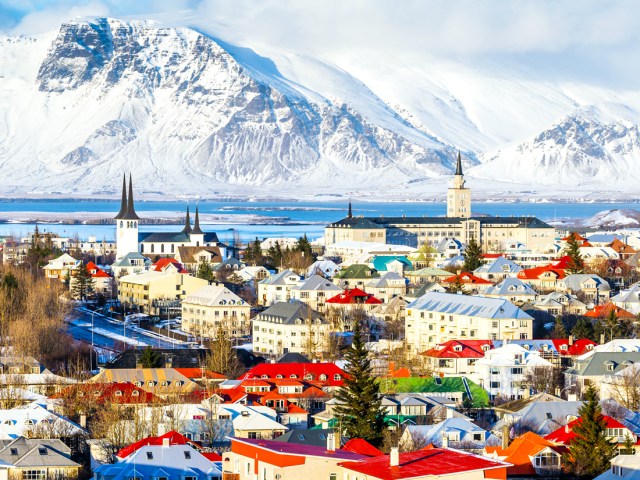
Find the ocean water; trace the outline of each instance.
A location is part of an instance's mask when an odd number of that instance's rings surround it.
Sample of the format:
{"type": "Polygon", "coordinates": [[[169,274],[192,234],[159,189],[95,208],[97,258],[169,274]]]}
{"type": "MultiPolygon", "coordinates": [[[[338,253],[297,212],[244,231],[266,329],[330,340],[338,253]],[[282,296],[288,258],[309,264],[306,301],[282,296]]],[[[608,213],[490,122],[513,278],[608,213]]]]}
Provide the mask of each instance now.
{"type": "MultiPolygon", "coordinates": [[[[344,217],[347,212],[347,203],[334,201],[322,202],[232,201],[200,201],[198,205],[200,212],[206,214],[239,215],[244,217],[237,222],[231,221],[225,224],[202,224],[206,231],[216,231],[223,242],[232,238],[234,228],[244,242],[259,237],[298,237],[304,234],[311,238],[321,237],[325,225],[344,217]],[[278,224],[245,223],[247,214],[278,218],[278,224]]],[[[636,203],[487,203],[473,202],[473,213],[503,216],[534,216],[546,221],[563,218],[588,218],[601,211],[613,209],[640,209],[636,203]]],[[[119,209],[119,201],[94,200],[0,200],[0,219],[3,212],[111,212],[115,215],[119,209]]],[[[446,205],[441,202],[353,202],[353,215],[374,216],[443,216],[446,212],[446,205]]],[[[98,240],[115,240],[115,225],[70,225],[43,223],[38,225],[41,231],[50,231],[65,236],[77,236],[82,239],[95,236],[98,240]]],[[[173,211],[183,213],[188,203],[177,201],[136,201],[136,210],[141,217],[154,218],[154,212],[173,211]]],[[[25,235],[34,229],[35,224],[6,223],[0,225],[0,235],[25,235]]],[[[140,231],[181,231],[182,225],[141,225],[140,231]]],[[[194,202],[190,206],[193,212],[194,202]]]]}

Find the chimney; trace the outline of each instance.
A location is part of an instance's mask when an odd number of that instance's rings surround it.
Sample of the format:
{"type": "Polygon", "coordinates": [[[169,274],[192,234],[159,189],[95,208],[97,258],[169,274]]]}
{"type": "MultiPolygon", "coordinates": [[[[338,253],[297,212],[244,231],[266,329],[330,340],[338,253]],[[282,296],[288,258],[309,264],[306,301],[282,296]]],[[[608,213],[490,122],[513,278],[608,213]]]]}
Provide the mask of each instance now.
{"type": "Polygon", "coordinates": [[[567,423],[565,426],[565,433],[568,433],[566,434],[570,433],[570,429],[567,423]]]}
{"type": "Polygon", "coordinates": [[[399,466],[399,451],[398,447],[392,447],[390,450],[390,465],[391,467],[395,467],[399,466]]]}
{"type": "Polygon", "coordinates": [[[600,345],[605,344],[605,335],[603,332],[600,336],[600,345]]]}
{"type": "Polygon", "coordinates": [[[162,446],[168,448],[170,445],[170,438],[163,438],[162,441],[162,446]]]}
{"type": "Polygon", "coordinates": [[[167,355],[166,358],[165,363],[165,367],[168,368],[172,368],[173,355],[167,355]]]}
{"type": "Polygon", "coordinates": [[[448,419],[453,418],[454,411],[453,408],[446,407],[446,418],[448,419]]]}
{"type": "Polygon", "coordinates": [[[335,445],[335,434],[334,432],[327,434],[327,451],[334,451],[336,450],[335,445]]]}
{"type": "Polygon", "coordinates": [[[79,419],[79,423],[82,428],[86,428],[87,424],[87,418],[86,414],[81,414],[79,419]]]}
{"type": "Polygon", "coordinates": [[[505,423],[502,428],[502,448],[503,450],[508,448],[509,444],[509,426],[505,423]]]}
{"type": "Polygon", "coordinates": [[[568,340],[569,347],[570,345],[571,347],[574,343],[574,337],[573,335],[569,335],[568,340]]]}
{"type": "Polygon", "coordinates": [[[442,448],[446,448],[445,449],[449,447],[449,439],[445,432],[444,434],[443,432],[442,439],[442,448]]]}

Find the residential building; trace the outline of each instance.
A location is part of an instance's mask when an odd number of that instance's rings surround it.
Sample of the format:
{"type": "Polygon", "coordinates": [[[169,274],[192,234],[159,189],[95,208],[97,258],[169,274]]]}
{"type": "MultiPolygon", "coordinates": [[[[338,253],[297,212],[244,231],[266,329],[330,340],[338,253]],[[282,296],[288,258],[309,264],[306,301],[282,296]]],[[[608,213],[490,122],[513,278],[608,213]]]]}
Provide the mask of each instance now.
{"type": "Polygon", "coordinates": [[[486,352],[493,348],[491,340],[453,340],[437,345],[420,354],[425,357],[427,364],[435,375],[444,376],[458,376],[462,375],[470,377],[477,382],[476,369],[475,365],[478,359],[484,358],[486,352]]]}
{"type": "Polygon", "coordinates": [[[598,275],[592,274],[571,274],[558,281],[557,290],[571,294],[582,294],[587,302],[592,302],[596,304],[606,303],[610,297],[611,289],[609,283],[598,275]]]}
{"type": "Polygon", "coordinates": [[[200,337],[216,338],[218,328],[222,327],[231,337],[240,337],[250,333],[250,305],[225,287],[221,285],[206,285],[186,296],[182,302],[182,330],[200,337]]]}
{"type": "Polygon", "coordinates": [[[288,352],[294,352],[311,354],[326,351],[329,338],[330,326],[323,316],[300,301],[293,300],[289,302],[279,302],[275,303],[254,318],[252,324],[252,336],[253,348],[255,352],[266,353],[273,355],[281,355],[288,352]]]}
{"type": "Polygon", "coordinates": [[[640,283],[636,283],[627,288],[629,289],[622,290],[616,295],[611,298],[611,302],[619,307],[636,315],[640,314],[640,283]]]}
{"type": "Polygon", "coordinates": [[[365,285],[372,279],[377,278],[381,275],[376,270],[364,264],[352,264],[334,275],[333,282],[340,287],[344,289],[351,289],[355,288],[364,289],[365,285]]]}
{"type": "Polygon", "coordinates": [[[482,295],[493,298],[501,298],[517,305],[521,305],[527,303],[532,303],[536,301],[538,297],[538,293],[530,286],[517,278],[507,277],[499,283],[486,289],[482,295]]]}
{"type": "Polygon", "coordinates": [[[48,264],[43,267],[46,278],[52,279],[56,279],[62,282],[68,277],[72,275],[71,271],[76,269],[80,262],[67,253],[65,253],[55,259],[49,260],[48,264]]]}
{"type": "Polygon", "coordinates": [[[83,436],[87,433],[81,426],[71,421],[63,416],[49,410],[45,404],[31,403],[5,410],[0,410],[0,439],[14,439],[22,436],[32,438],[44,437],[49,438],[67,438],[83,436]]]}
{"type": "Polygon", "coordinates": [[[640,362],[640,351],[599,351],[597,346],[592,351],[575,359],[573,366],[565,371],[565,385],[579,392],[583,392],[585,387],[589,383],[597,385],[604,380],[606,376],[611,376],[634,363],[640,362]]]}
{"type": "Polygon", "coordinates": [[[473,271],[473,274],[478,277],[494,282],[500,282],[507,278],[515,277],[523,268],[519,265],[501,255],[491,260],[484,265],[473,271]]]}
{"type": "Polygon", "coordinates": [[[637,453],[633,455],[619,455],[610,460],[611,468],[595,478],[594,480],[617,480],[621,479],[628,480],[636,480],[640,479],[640,455],[637,453]]]}
{"type": "Polygon", "coordinates": [[[335,448],[333,435],[328,435],[327,445],[323,447],[285,443],[272,440],[241,438],[231,438],[231,451],[223,453],[224,476],[229,479],[240,480],[270,479],[289,480],[298,480],[306,478],[319,478],[335,480],[343,477],[343,473],[338,464],[343,461],[350,460],[360,460],[366,456],[335,448]]]}
{"type": "Polygon", "coordinates": [[[538,298],[532,305],[533,308],[544,311],[554,316],[569,314],[576,315],[582,315],[586,312],[587,308],[586,304],[578,300],[576,296],[568,293],[556,292],[551,292],[538,298]]]}
{"type": "Polygon", "coordinates": [[[565,270],[548,265],[522,270],[517,274],[517,278],[530,285],[538,291],[541,292],[550,292],[556,290],[557,283],[565,277],[565,270]]]}
{"type": "Polygon", "coordinates": [[[479,379],[479,384],[488,391],[491,399],[498,397],[514,400],[529,396],[531,392],[530,388],[526,383],[527,375],[536,375],[537,369],[550,369],[554,366],[548,361],[544,359],[535,351],[529,351],[518,345],[512,344],[507,344],[501,347],[488,350],[483,358],[477,360],[475,364],[476,374],[479,379]]]}
{"type": "Polygon", "coordinates": [[[130,252],[123,257],[115,261],[111,266],[114,277],[117,281],[124,276],[141,273],[149,269],[153,262],[148,258],[137,252],[130,252]]]}
{"type": "Polygon", "coordinates": [[[291,296],[291,289],[300,283],[301,279],[299,275],[290,270],[286,270],[262,280],[258,283],[258,297],[257,301],[260,306],[268,306],[278,302],[286,302],[290,300],[291,296]]]}
{"type": "Polygon", "coordinates": [[[298,300],[306,304],[312,309],[321,312],[326,311],[326,300],[342,292],[342,289],[323,276],[313,274],[297,285],[292,286],[290,290],[291,298],[298,300]]]}
{"type": "Polygon", "coordinates": [[[448,287],[452,286],[454,284],[461,284],[467,294],[484,294],[487,290],[493,286],[493,282],[484,279],[476,276],[468,272],[463,272],[444,279],[442,281],[443,286],[448,287]]]}
{"type": "Polygon", "coordinates": [[[400,439],[399,443],[407,450],[411,451],[429,445],[440,448],[440,447],[463,448],[466,450],[482,450],[486,444],[499,444],[500,440],[489,431],[484,429],[464,418],[448,418],[440,422],[430,425],[408,425],[400,439]]]}
{"type": "Polygon", "coordinates": [[[136,387],[141,388],[159,397],[163,398],[182,395],[190,393],[200,388],[200,386],[179,372],[174,368],[143,368],[141,366],[137,368],[118,368],[120,369],[106,368],[89,380],[90,383],[96,383],[100,384],[109,383],[117,383],[126,382],[131,383],[136,387]]]}
{"type": "Polygon", "coordinates": [[[505,413],[492,427],[492,431],[497,432],[501,432],[505,427],[511,430],[511,428],[525,428],[538,435],[546,435],[565,425],[577,417],[577,412],[584,402],[578,401],[565,401],[559,399],[555,401],[531,401],[518,411],[511,413],[505,413]]]}
{"type": "Polygon", "coordinates": [[[439,268],[431,267],[426,267],[421,269],[407,272],[405,277],[409,280],[410,284],[417,285],[421,285],[428,284],[433,282],[440,283],[442,280],[451,276],[451,272],[439,268]]]}
{"type": "Polygon", "coordinates": [[[186,274],[178,273],[167,273],[155,271],[149,271],[120,278],[118,297],[119,301],[133,307],[139,308],[140,313],[161,314],[169,308],[179,308],[182,299],[207,285],[209,281],[186,274]]]}
{"type": "Polygon", "coordinates": [[[402,276],[406,273],[404,272],[413,270],[413,266],[410,260],[405,255],[377,255],[372,258],[370,264],[373,269],[380,273],[389,272],[393,272],[401,276],[402,276]]]}
{"type": "Polygon", "coordinates": [[[71,449],[59,439],[49,439],[27,438],[21,436],[8,440],[0,440],[0,478],[7,479],[21,479],[26,480],[41,479],[74,480],[78,478],[81,465],[71,460],[71,449]]]}
{"type": "Polygon", "coordinates": [[[340,271],[340,267],[334,262],[330,260],[318,260],[308,267],[307,272],[307,276],[317,275],[322,276],[325,278],[331,278],[340,271]]]}
{"type": "Polygon", "coordinates": [[[207,264],[211,266],[218,265],[224,260],[219,246],[179,246],[175,255],[176,261],[182,264],[188,271],[196,272],[200,264],[207,264]]]}
{"type": "Polygon", "coordinates": [[[251,379],[300,379],[308,381],[318,382],[326,391],[331,391],[342,386],[345,375],[344,371],[333,363],[327,362],[318,362],[314,363],[261,363],[252,368],[239,378],[240,380],[251,379]]]}
{"type": "Polygon", "coordinates": [[[339,464],[346,478],[350,480],[392,480],[401,479],[424,480],[470,480],[493,479],[506,479],[508,463],[459,450],[429,447],[424,449],[412,452],[398,453],[397,448],[393,448],[390,455],[371,457],[357,461],[346,461],[339,464]]]}
{"type": "Polygon", "coordinates": [[[405,334],[410,348],[417,353],[453,339],[516,339],[531,338],[533,331],[533,319],[519,308],[506,300],[491,298],[445,293],[429,292],[408,305],[406,309],[405,334]]]}
{"type": "Polygon", "coordinates": [[[528,432],[513,440],[509,446],[486,446],[484,450],[487,457],[501,460],[510,464],[506,473],[508,478],[530,478],[538,476],[559,476],[562,472],[562,457],[567,451],[566,447],[556,445],[533,432],[528,432]]]}
{"type": "Polygon", "coordinates": [[[394,297],[403,296],[406,294],[407,286],[408,281],[402,276],[397,273],[390,271],[384,273],[378,278],[373,279],[364,285],[364,290],[379,299],[384,303],[389,303],[394,297]]]}
{"type": "Polygon", "coordinates": [[[120,461],[114,464],[104,464],[95,468],[94,473],[95,480],[127,480],[131,479],[148,480],[175,479],[188,480],[220,480],[222,476],[221,463],[212,461],[189,444],[172,445],[169,438],[163,438],[163,445],[145,445],[137,449],[120,461]]]}

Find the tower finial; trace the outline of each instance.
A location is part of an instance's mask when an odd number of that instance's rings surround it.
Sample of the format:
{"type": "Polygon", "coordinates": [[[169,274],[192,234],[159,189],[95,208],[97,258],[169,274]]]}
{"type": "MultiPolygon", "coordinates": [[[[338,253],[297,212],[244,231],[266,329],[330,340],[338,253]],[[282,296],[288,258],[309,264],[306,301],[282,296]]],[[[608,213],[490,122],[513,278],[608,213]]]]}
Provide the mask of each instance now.
{"type": "Polygon", "coordinates": [[[194,227],[191,231],[191,234],[203,234],[199,224],[199,214],[198,207],[196,204],[195,215],[194,223],[194,227]]]}
{"type": "Polygon", "coordinates": [[[123,181],[122,190],[121,205],[120,210],[115,219],[120,219],[125,217],[127,213],[128,207],[127,201],[126,178],[126,174],[123,173],[123,181]]]}
{"type": "Polygon", "coordinates": [[[353,217],[352,212],[352,205],[351,200],[349,200],[348,211],[348,218],[352,218],[353,217]]]}
{"type": "Polygon", "coordinates": [[[187,234],[191,233],[192,229],[191,228],[190,219],[189,206],[187,206],[186,214],[185,219],[185,225],[183,229],[183,233],[187,234]]]}
{"type": "Polygon", "coordinates": [[[462,170],[461,157],[460,151],[458,151],[457,162],[455,175],[459,175],[462,176],[463,174],[462,170]]]}

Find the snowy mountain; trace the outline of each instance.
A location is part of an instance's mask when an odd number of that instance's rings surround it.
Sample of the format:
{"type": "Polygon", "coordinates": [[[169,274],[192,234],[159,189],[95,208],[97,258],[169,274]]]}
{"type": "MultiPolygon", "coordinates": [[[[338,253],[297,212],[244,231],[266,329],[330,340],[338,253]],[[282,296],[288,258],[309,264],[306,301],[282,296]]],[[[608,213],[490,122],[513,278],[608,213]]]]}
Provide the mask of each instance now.
{"type": "Polygon", "coordinates": [[[5,175],[0,194],[117,194],[122,171],[132,171],[140,195],[214,195],[218,194],[295,196],[305,194],[403,195],[407,197],[442,195],[458,150],[462,150],[473,188],[489,192],[558,184],[601,191],[636,188],[638,177],[631,167],[638,159],[638,92],[621,92],[584,84],[552,83],[537,76],[535,69],[504,59],[457,59],[357,48],[322,55],[261,45],[256,47],[227,42],[199,29],[167,26],[149,21],[124,21],[103,18],[76,20],[63,24],[57,32],[39,37],[0,37],[0,167],[5,175]]]}

